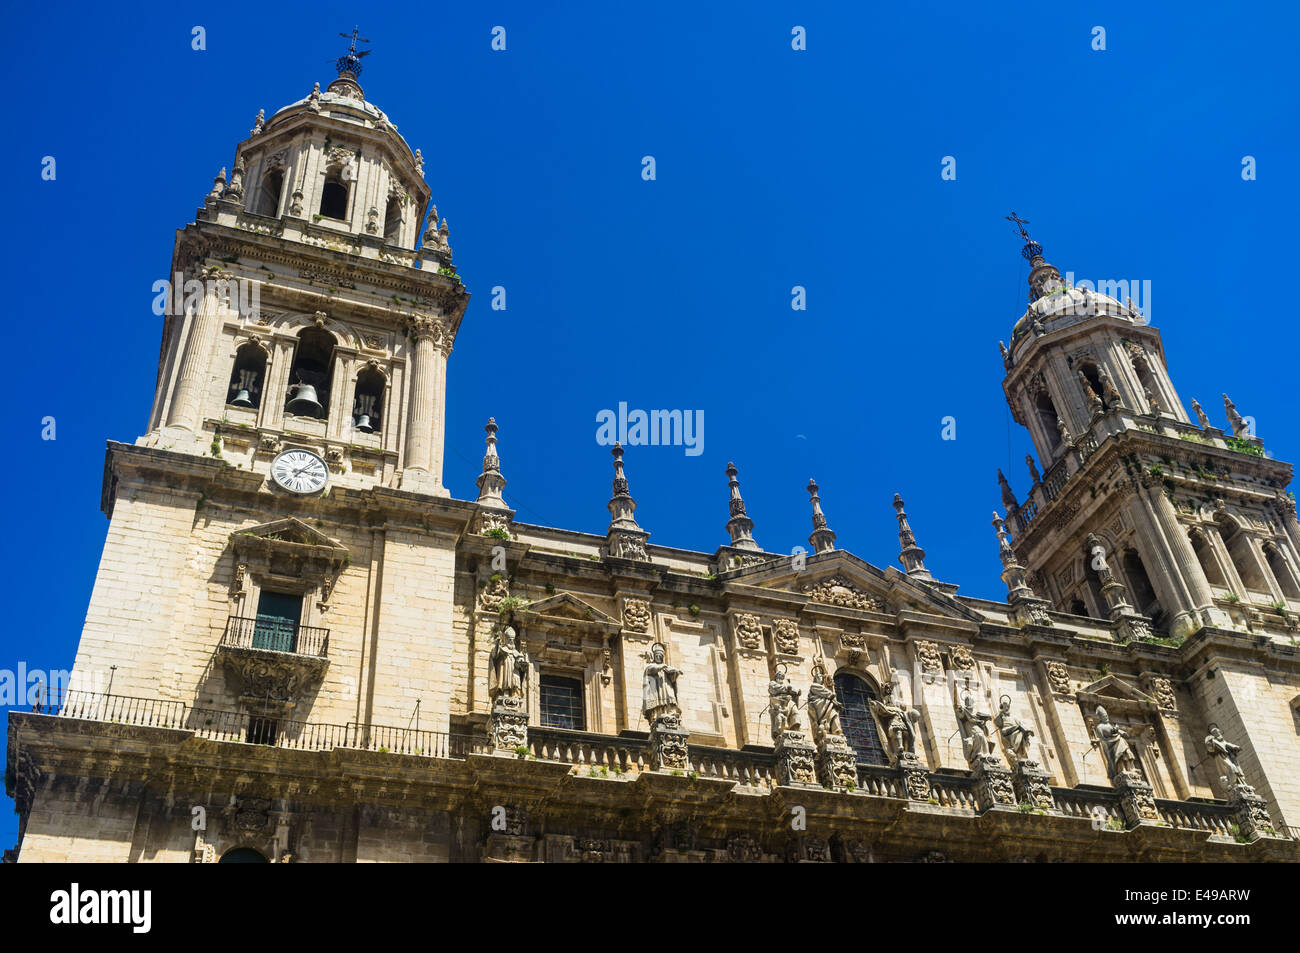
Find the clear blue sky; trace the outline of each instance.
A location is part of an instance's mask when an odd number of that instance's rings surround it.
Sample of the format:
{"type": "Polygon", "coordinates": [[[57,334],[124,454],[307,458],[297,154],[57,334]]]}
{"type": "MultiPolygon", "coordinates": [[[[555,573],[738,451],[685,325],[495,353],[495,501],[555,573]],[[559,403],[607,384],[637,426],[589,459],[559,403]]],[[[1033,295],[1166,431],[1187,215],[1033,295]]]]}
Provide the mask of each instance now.
{"type": "MultiPolygon", "coordinates": [[[[932,572],[975,596],[1003,596],[990,513],[999,504],[995,467],[1024,495],[1028,439],[1005,410],[997,344],[1024,310],[1027,266],[1005,215],[1018,210],[1058,268],[1086,279],[1149,279],[1174,381],[1187,405],[1197,396],[1220,426],[1226,390],[1277,458],[1300,459],[1294,368],[1299,332],[1281,279],[1296,258],[1296,6],[1101,3],[1070,11],[1039,3],[745,4],[534,4],[310,5],[41,5],[11,12],[6,149],[9,367],[5,413],[8,540],[2,559],[13,596],[0,640],[0,668],[70,668],[107,526],[99,505],[105,439],[133,441],[148,423],[162,320],[151,313],[152,282],[167,276],[175,229],[187,223],[261,107],[269,113],[328,82],[354,21],[373,42],[362,86],[425,157],[426,177],[450,226],[456,261],[473,295],[450,363],[445,480],[458,498],[473,498],[486,417],[498,418],[507,498],[523,520],[604,533],[612,470],[608,450],[595,443],[597,411],[618,406],[704,410],[705,453],[687,457],[680,448],[631,448],[626,470],[651,542],[711,551],[726,540],[726,461],[736,461],[758,541],[772,552],[807,544],[811,517],[804,485],[815,475],[840,546],[882,567],[897,561],[893,493],[901,492],[932,572]],[[791,286],[807,287],[807,312],[790,310],[791,286]],[[507,288],[507,312],[489,309],[491,286],[507,288]],[[1258,181],[1241,180],[1242,156],[1257,157],[1258,181]],[[656,157],[658,181],[641,180],[641,156],[656,157]],[[940,440],[943,416],[957,417],[957,441],[940,440]],[[489,49],[493,26],[507,28],[507,51],[489,49]],[[807,28],[807,51],[791,51],[793,26],[807,28]],[[57,158],[57,180],[41,181],[41,158],[57,158]],[[40,440],[43,416],[57,418],[57,440],[40,440]],[[944,155],[957,158],[957,180],[940,180],[944,155]],[[191,50],[192,26],[206,27],[206,51],[191,50]],[[1106,51],[1090,49],[1095,25],[1106,28],[1106,51]]],[[[14,843],[16,818],[0,817],[0,847],[14,843]]]]}

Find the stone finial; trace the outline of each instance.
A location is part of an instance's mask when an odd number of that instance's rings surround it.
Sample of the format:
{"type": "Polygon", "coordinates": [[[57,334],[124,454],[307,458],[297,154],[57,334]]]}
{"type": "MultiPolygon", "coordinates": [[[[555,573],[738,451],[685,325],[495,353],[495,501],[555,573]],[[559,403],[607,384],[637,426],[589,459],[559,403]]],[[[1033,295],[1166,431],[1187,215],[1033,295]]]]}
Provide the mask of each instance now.
{"type": "Polygon", "coordinates": [[[1041,476],[1031,454],[1026,454],[1026,462],[1031,478],[1032,484],[1037,485],[1041,483],[1041,476]]]}
{"type": "Polygon", "coordinates": [[[423,165],[424,161],[421,150],[417,147],[414,152],[414,161],[416,174],[423,177],[424,173],[423,165]]]}
{"type": "Polygon", "coordinates": [[[321,94],[320,83],[316,81],[309,97],[308,104],[308,108],[314,112],[320,112],[321,108],[321,94]]]}
{"type": "Polygon", "coordinates": [[[1010,544],[1005,522],[998,513],[994,510],[992,524],[998,538],[1000,559],[1004,568],[1001,576],[1008,589],[1009,602],[1017,608],[1017,616],[1022,622],[1048,625],[1052,624],[1045,602],[1035,593],[1028,580],[1028,573],[1022,565],[1010,544]]]}
{"type": "Polygon", "coordinates": [[[616,442],[611,450],[615,474],[612,485],[612,496],[607,506],[611,516],[611,521],[607,534],[607,546],[610,555],[622,558],[649,561],[644,545],[649,534],[640,527],[634,515],[637,504],[630,494],[630,487],[625,474],[623,460],[624,448],[616,442]]]}
{"type": "Polygon", "coordinates": [[[208,194],[206,199],[210,202],[215,201],[221,196],[225,189],[227,180],[226,168],[222,167],[216,177],[214,177],[212,190],[208,194]]]}
{"type": "Polygon", "coordinates": [[[900,553],[899,560],[903,565],[908,576],[915,578],[929,580],[933,578],[924,565],[925,551],[918,545],[904,510],[905,505],[900,495],[896,493],[892,504],[896,511],[899,528],[900,553]]]}
{"type": "Polygon", "coordinates": [[[1212,424],[1203,408],[1195,398],[1191,403],[1199,424],[1202,429],[1211,428],[1212,424]]]}
{"type": "Polygon", "coordinates": [[[235,201],[243,200],[243,180],[246,169],[245,160],[241,154],[237,159],[232,171],[229,183],[222,193],[222,197],[235,201]]]}
{"type": "Polygon", "coordinates": [[[1226,415],[1230,423],[1234,438],[1251,437],[1248,426],[1245,420],[1237,411],[1235,405],[1226,393],[1222,395],[1224,403],[1226,415]]]}
{"type": "Polygon", "coordinates": [[[729,462],[726,469],[730,488],[729,511],[729,519],[726,526],[733,547],[747,550],[762,551],[752,536],[753,522],[746,514],[745,504],[741,495],[737,477],[738,471],[734,463],[729,462]]]}
{"type": "Polygon", "coordinates": [[[492,416],[485,426],[486,435],[485,441],[486,445],[482,472],[476,480],[476,484],[479,489],[477,504],[507,509],[508,505],[501,494],[507,481],[500,472],[500,462],[496,447],[498,426],[492,416]]]}
{"type": "Polygon", "coordinates": [[[816,554],[833,550],[836,534],[828,528],[826,518],[822,510],[818,493],[819,487],[811,477],[807,489],[810,495],[813,513],[812,519],[814,530],[808,539],[816,554]]]}
{"type": "Polygon", "coordinates": [[[260,109],[255,119],[255,125],[250,131],[250,136],[254,136],[262,133],[265,125],[265,109],[260,109]]]}
{"type": "Polygon", "coordinates": [[[1001,490],[1001,498],[1005,509],[1009,512],[1015,512],[1019,507],[1017,499],[1002,471],[998,468],[997,472],[998,480],[1001,490]]]}

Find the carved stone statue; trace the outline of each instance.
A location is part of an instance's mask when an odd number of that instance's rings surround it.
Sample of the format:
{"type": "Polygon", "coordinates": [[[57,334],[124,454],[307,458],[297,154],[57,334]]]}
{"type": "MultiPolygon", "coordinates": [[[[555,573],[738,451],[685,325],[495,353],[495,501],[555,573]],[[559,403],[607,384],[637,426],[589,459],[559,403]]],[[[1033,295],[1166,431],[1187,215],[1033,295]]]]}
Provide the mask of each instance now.
{"type": "Polygon", "coordinates": [[[1108,372],[1105,367],[1098,367],[1098,374],[1102,385],[1103,391],[1102,398],[1107,409],[1112,409],[1122,406],[1121,398],[1108,372]]]}
{"type": "Polygon", "coordinates": [[[992,719],[988,713],[979,711],[968,684],[956,709],[957,718],[961,729],[966,758],[970,763],[974,763],[977,758],[987,756],[990,752],[988,722],[992,719]]]}
{"type": "Polygon", "coordinates": [[[501,632],[490,654],[489,698],[495,701],[499,698],[522,700],[529,662],[527,654],[516,647],[516,633],[513,627],[507,625],[501,632]]]}
{"type": "Polygon", "coordinates": [[[785,679],[783,667],[778,667],[769,684],[769,711],[773,742],[778,743],[786,730],[798,731],[800,727],[798,712],[799,697],[801,692],[785,679]]]}
{"type": "Polygon", "coordinates": [[[1094,415],[1104,412],[1105,406],[1101,397],[1093,387],[1091,383],[1082,370],[1077,373],[1083,389],[1085,398],[1088,405],[1090,413],[1094,415]]]}
{"type": "Polygon", "coordinates": [[[807,706],[817,738],[843,735],[840,713],[843,707],[835,692],[830,677],[823,666],[819,664],[813,668],[813,680],[808,690],[807,706]]]}
{"type": "Polygon", "coordinates": [[[1199,424],[1202,429],[1208,428],[1212,426],[1211,422],[1204,410],[1197,400],[1192,399],[1192,407],[1198,420],[1199,424]]]}
{"type": "Polygon", "coordinates": [[[1056,424],[1062,443],[1068,445],[1073,442],[1073,437],[1062,417],[1058,416],[1056,424]]]}
{"type": "Polygon", "coordinates": [[[909,755],[914,755],[915,735],[911,722],[919,718],[918,714],[895,699],[895,687],[893,682],[886,684],[884,698],[880,700],[872,700],[871,705],[873,712],[879,720],[889,741],[891,752],[897,760],[909,755]]]}
{"type": "Polygon", "coordinates": [[[652,647],[650,661],[646,664],[643,674],[643,703],[642,710],[648,722],[653,725],[665,715],[680,716],[680,708],[678,702],[677,684],[681,671],[665,663],[666,651],[662,643],[655,643],[652,647]]]}
{"type": "Polygon", "coordinates": [[[1124,730],[1110,722],[1108,714],[1103,706],[1098,706],[1096,710],[1097,724],[1095,730],[1097,738],[1095,744],[1099,746],[1105,759],[1108,776],[1113,780],[1123,773],[1137,773],[1137,762],[1124,730]]]}
{"type": "Polygon", "coordinates": [[[1013,761],[1031,760],[1031,746],[1035,731],[1013,716],[1010,711],[1011,701],[1009,696],[1003,695],[1000,699],[998,715],[993,720],[999,732],[1004,748],[1012,757],[1013,761]]]}
{"type": "Polygon", "coordinates": [[[1225,393],[1223,397],[1226,415],[1230,423],[1234,437],[1247,437],[1251,436],[1245,420],[1237,411],[1235,405],[1225,393]]]}
{"type": "Polygon", "coordinates": [[[1221,779],[1226,786],[1233,787],[1246,784],[1246,780],[1238,760],[1240,746],[1227,741],[1217,725],[1212,725],[1205,741],[1207,753],[1215,758],[1221,779]]]}

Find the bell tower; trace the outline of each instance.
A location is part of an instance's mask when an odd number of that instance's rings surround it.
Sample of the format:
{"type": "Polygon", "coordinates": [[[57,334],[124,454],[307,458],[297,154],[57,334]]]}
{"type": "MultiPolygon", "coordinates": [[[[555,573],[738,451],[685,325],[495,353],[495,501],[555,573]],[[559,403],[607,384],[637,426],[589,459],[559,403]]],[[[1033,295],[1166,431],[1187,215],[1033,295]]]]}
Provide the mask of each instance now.
{"type": "Polygon", "coordinates": [[[377,485],[446,497],[442,482],[446,364],[469,298],[452,264],[447,222],[439,221],[418,149],[412,150],[383,111],[367,101],[359,81],[365,51],[357,52],[355,37],[350,50],[337,61],[338,79],[268,117],[260,110],[247,137],[236,146],[231,173],[222,168],[193,223],[178,231],[169,282],[157,284],[155,309],[165,315],[155,399],[148,429],[138,445],[221,459],[237,468],[267,474],[271,460],[288,447],[301,447],[325,460],[334,484],[362,489],[377,485]],[[426,213],[430,223],[417,247],[426,213]]]}
{"type": "Polygon", "coordinates": [[[1069,288],[1016,218],[1024,244],[1022,254],[1029,263],[1029,306],[1002,347],[1005,395],[1015,420],[1029,430],[1042,469],[1027,457],[1031,489],[1021,501],[999,471],[1002,496],[1015,537],[1014,549],[1036,587],[1059,611],[1113,619],[1123,636],[1181,639],[1207,625],[1293,638],[1300,605],[1300,535],[1294,498],[1286,489],[1292,478],[1292,466],[1269,458],[1251,423],[1224,397],[1230,431],[1215,427],[1197,401],[1191,401],[1198,420],[1191,421],[1168,372],[1160,334],[1134,306],[1088,288],[1069,288]]]}

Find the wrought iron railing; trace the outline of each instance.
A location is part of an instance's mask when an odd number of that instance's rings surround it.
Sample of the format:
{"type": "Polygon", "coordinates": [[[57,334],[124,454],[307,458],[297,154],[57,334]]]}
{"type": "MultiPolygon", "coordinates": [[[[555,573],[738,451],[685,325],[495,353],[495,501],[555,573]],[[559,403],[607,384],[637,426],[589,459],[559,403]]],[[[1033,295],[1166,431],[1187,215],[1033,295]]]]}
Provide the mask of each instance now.
{"type": "Polygon", "coordinates": [[[198,737],[214,741],[262,744],[275,747],[303,750],[328,750],[336,748],[349,748],[427,757],[464,757],[468,741],[460,735],[453,739],[447,733],[414,728],[354,723],[341,724],[312,722],[262,716],[256,714],[187,706],[184,702],[78,691],[66,691],[32,707],[34,712],[66,718],[193,731],[198,737]]]}
{"type": "Polygon", "coordinates": [[[230,648],[247,648],[327,658],[329,629],[325,628],[297,625],[289,621],[267,617],[253,618],[230,616],[220,646],[230,648]]]}
{"type": "MultiPolygon", "coordinates": [[[[489,750],[483,737],[385,725],[317,723],[189,706],[180,701],[65,690],[39,699],[32,712],[72,719],[191,731],[198,737],[221,742],[258,744],[288,749],[319,751],[343,748],[421,757],[462,759],[472,752],[489,750]]],[[[616,774],[635,774],[649,769],[648,739],[530,727],[528,749],[535,759],[608,769],[616,774]]],[[[774,752],[687,745],[690,770],[701,776],[769,789],[779,783],[774,752]]],[[[1053,807],[1061,815],[1088,819],[1117,831],[1127,827],[1118,791],[1052,787],[1053,807]]],[[[1235,819],[1232,808],[1224,802],[1156,800],[1161,822],[1175,828],[1231,837],[1235,819]]],[[[974,777],[961,774],[930,773],[932,800],[942,807],[978,814],[974,777]]],[[[896,768],[859,762],[857,768],[859,792],[876,797],[903,798],[907,795],[896,768]]],[[[1300,826],[1285,829],[1291,838],[1300,839],[1300,826]]]]}

